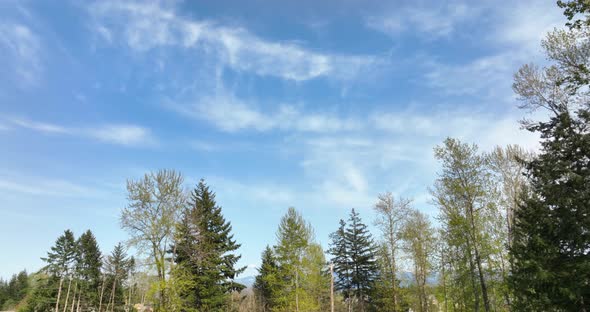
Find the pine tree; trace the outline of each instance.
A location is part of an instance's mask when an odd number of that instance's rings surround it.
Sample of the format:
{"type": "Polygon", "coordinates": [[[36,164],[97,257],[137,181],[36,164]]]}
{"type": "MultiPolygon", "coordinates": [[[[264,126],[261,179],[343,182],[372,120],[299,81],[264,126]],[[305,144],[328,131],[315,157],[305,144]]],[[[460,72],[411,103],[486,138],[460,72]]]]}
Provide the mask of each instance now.
{"type": "Polygon", "coordinates": [[[235,277],[246,268],[236,268],[236,264],[241,256],[235,253],[240,246],[233,238],[231,223],[225,220],[222,214],[221,207],[216,204],[214,191],[213,193],[202,179],[193,191],[187,207],[183,214],[182,220],[177,226],[177,233],[175,243],[172,249],[174,261],[177,265],[176,272],[183,272],[185,278],[190,277],[195,280],[193,285],[186,285],[179,295],[187,308],[193,308],[202,311],[224,311],[228,301],[228,295],[233,291],[239,291],[245,287],[232,281],[235,277]]]}
{"type": "Polygon", "coordinates": [[[78,247],[79,274],[81,286],[81,292],[84,296],[85,304],[90,307],[98,307],[100,283],[101,279],[102,255],[95,237],[89,229],[79,237],[77,245],[78,247]]]}
{"type": "Polygon", "coordinates": [[[362,221],[359,214],[352,208],[348,222],[348,226],[345,232],[349,248],[349,258],[351,262],[352,269],[351,274],[351,283],[354,296],[360,305],[360,311],[366,311],[369,301],[369,295],[372,289],[373,285],[378,269],[376,261],[376,247],[372,237],[367,227],[362,221]]]}
{"type": "MultiPolygon", "coordinates": [[[[64,282],[68,277],[71,283],[71,275],[74,269],[76,258],[76,249],[77,251],[76,241],[73,232],[67,229],[56,241],[55,245],[51,247],[51,251],[47,253],[47,257],[41,259],[48,264],[44,267],[44,271],[48,272],[53,279],[59,279],[56,297],[55,312],[59,312],[62,299],[64,282]]],[[[65,305],[68,303],[69,290],[66,294],[65,305]]]]}
{"type": "Polygon", "coordinates": [[[110,282],[110,294],[107,303],[106,311],[113,311],[122,307],[124,303],[123,294],[123,283],[127,278],[132,266],[134,262],[133,258],[128,257],[122,244],[118,243],[115,247],[110,255],[106,258],[105,265],[106,273],[110,282]]]}
{"type": "Polygon", "coordinates": [[[272,310],[276,305],[274,301],[277,291],[282,288],[281,282],[283,281],[280,277],[279,266],[271,248],[267,246],[262,254],[261,266],[258,270],[258,274],[256,277],[253,287],[259,306],[263,312],[272,310]]]}
{"type": "Polygon", "coordinates": [[[555,64],[542,69],[526,64],[516,73],[513,88],[520,97],[521,107],[530,110],[544,109],[549,113],[549,120],[525,123],[527,130],[541,134],[541,151],[537,158],[527,163],[526,169],[530,187],[522,195],[523,200],[515,214],[514,233],[511,248],[512,263],[511,286],[515,299],[515,308],[521,310],[568,311],[590,311],[590,103],[588,95],[590,53],[588,32],[590,28],[588,13],[590,8],[587,1],[559,1],[569,20],[570,31],[556,30],[548,34],[542,45],[547,55],[555,64]],[[583,16],[586,20],[576,19],[583,16]]]}
{"type": "Polygon", "coordinates": [[[351,291],[352,289],[352,269],[353,269],[349,253],[349,246],[346,234],[346,222],[342,218],[339,222],[339,227],[337,231],[330,234],[331,241],[331,245],[328,253],[333,256],[331,261],[334,265],[335,283],[335,289],[343,293],[344,298],[351,301],[352,295],[351,291]]]}
{"type": "Polygon", "coordinates": [[[334,270],[337,278],[336,281],[337,289],[341,291],[348,302],[349,310],[354,306],[358,306],[360,311],[365,311],[369,309],[370,305],[370,295],[373,290],[374,282],[379,271],[376,255],[377,248],[367,227],[362,221],[358,213],[353,208],[347,223],[341,220],[339,229],[331,235],[332,243],[329,253],[334,256],[331,261],[334,263],[334,270]]]}

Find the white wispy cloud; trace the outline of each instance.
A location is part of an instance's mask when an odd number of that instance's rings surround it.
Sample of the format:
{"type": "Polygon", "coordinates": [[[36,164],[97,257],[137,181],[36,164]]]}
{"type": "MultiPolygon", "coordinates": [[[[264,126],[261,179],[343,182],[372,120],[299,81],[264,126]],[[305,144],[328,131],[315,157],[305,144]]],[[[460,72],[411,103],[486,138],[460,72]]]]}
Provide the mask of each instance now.
{"type": "Polygon", "coordinates": [[[421,59],[427,73],[423,76],[430,87],[440,90],[447,95],[472,95],[502,97],[507,98],[512,95],[511,85],[513,73],[524,63],[545,61],[539,45],[547,32],[564,25],[564,19],[559,8],[552,2],[546,2],[531,0],[517,2],[512,6],[489,6],[479,12],[486,12],[486,23],[481,24],[488,28],[486,36],[476,37],[472,40],[479,40],[481,44],[489,47],[489,52],[474,58],[451,62],[446,62],[432,55],[427,59],[421,59]]]}
{"type": "Polygon", "coordinates": [[[104,37],[106,33],[108,40],[115,36],[115,29],[123,29],[123,34],[119,34],[132,49],[143,51],[159,47],[172,46],[184,48],[200,48],[205,52],[214,51],[215,56],[226,66],[238,71],[250,72],[263,76],[272,76],[295,81],[303,81],[321,77],[328,77],[336,79],[349,79],[365,68],[381,64],[385,61],[373,56],[343,55],[313,51],[291,42],[278,42],[262,39],[244,28],[224,26],[214,22],[190,19],[179,14],[174,6],[167,6],[159,2],[146,3],[126,1],[99,1],[89,9],[97,20],[96,31],[104,37]]]}
{"type": "Polygon", "coordinates": [[[108,125],[100,127],[86,130],[89,134],[91,136],[99,140],[104,142],[127,146],[147,145],[151,145],[155,144],[155,140],[151,134],[150,130],[146,128],[134,125],[108,125]]]}
{"type": "Polygon", "coordinates": [[[397,3],[394,7],[388,8],[381,12],[371,15],[366,18],[366,26],[372,29],[379,31],[392,37],[396,37],[405,32],[412,32],[432,38],[443,37],[449,36],[456,31],[458,25],[470,18],[474,18],[480,8],[472,3],[466,3],[459,1],[442,1],[433,3],[431,2],[427,3],[413,2],[407,6],[401,6],[397,3]]]}
{"type": "Polygon", "coordinates": [[[48,123],[32,121],[33,120],[22,118],[14,118],[9,121],[15,125],[24,128],[44,133],[66,134],[70,134],[71,130],[58,125],[48,123]]]}
{"type": "Polygon", "coordinates": [[[107,143],[126,146],[150,146],[156,144],[157,140],[153,137],[149,129],[137,125],[117,124],[113,124],[90,127],[72,127],[43,122],[34,121],[26,118],[14,117],[9,117],[4,120],[15,127],[26,129],[48,135],[62,135],[84,137],[93,139],[107,143]]]}
{"type": "Polygon", "coordinates": [[[203,96],[191,103],[185,104],[173,104],[169,105],[180,113],[195,119],[207,121],[223,131],[234,132],[241,130],[254,130],[258,131],[283,130],[303,132],[333,132],[359,130],[363,125],[355,119],[340,118],[334,114],[306,112],[294,105],[283,104],[277,105],[275,111],[265,111],[254,104],[236,97],[232,92],[219,87],[215,94],[203,96]]]}
{"type": "Polygon", "coordinates": [[[10,192],[11,193],[15,192],[25,194],[39,196],[74,197],[82,197],[97,196],[102,193],[97,189],[85,186],[62,179],[52,179],[40,177],[24,177],[20,174],[18,177],[12,176],[0,175],[0,191],[10,192]]]}
{"type": "Polygon", "coordinates": [[[24,86],[28,86],[37,84],[43,68],[40,55],[41,45],[39,37],[28,27],[22,24],[10,22],[0,22],[0,45],[1,49],[0,54],[4,59],[0,64],[4,64],[4,70],[14,72],[16,82],[24,86]]]}

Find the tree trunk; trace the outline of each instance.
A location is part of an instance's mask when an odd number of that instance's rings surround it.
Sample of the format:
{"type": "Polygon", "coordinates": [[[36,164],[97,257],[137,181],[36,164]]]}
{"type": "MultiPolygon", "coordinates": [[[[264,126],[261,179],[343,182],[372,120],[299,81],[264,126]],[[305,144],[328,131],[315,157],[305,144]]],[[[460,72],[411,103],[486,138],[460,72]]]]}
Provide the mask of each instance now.
{"type": "Polygon", "coordinates": [[[468,250],[467,250],[469,262],[471,282],[472,282],[472,286],[474,294],[475,304],[475,312],[479,311],[479,293],[476,285],[475,276],[475,266],[473,262],[473,258],[471,252],[471,245],[469,237],[467,239],[467,246],[468,250]]]}
{"type": "Polygon", "coordinates": [[[115,299],[116,284],[117,280],[116,275],[114,278],[112,290],[111,295],[111,301],[112,303],[111,308],[111,312],[113,312],[114,311],[115,299]]]}
{"type": "Polygon", "coordinates": [[[61,295],[63,280],[63,276],[61,276],[60,279],[58,291],[56,303],[55,310],[57,312],[59,312],[59,303],[61,295]]]}
{"type": "Polygon", "coordinates": [[[490,311],[490,307],[485,278],[481,263],[481,259],[480,257],[476,239],[475,234],[476,229],[475,227],[473,211],[473,206],[470,204],[469,208],[472,237],[473,239],[473,248],[475,255],[476,264],[478,269],[479,276],[484,304],[485,311],[488,312],[490,311]]]}
{"type": "Polygon", "coordinates": [[[78,282],[76,281],[74,289],[73,294],[72,302],[70,312],[74,312],[74,309],[76,301],[76,294],[78,290],[77,291],[78,282]]]}
{"type": "Polygon", "coordinates": [[[80,288],[80,293],[79,293],[77,305],[76,312],[80,312],[80,302],[82,291],[80,288]]]}
{"type": "Polygon", "coordinates": [[[99,308],[98,312],[101,312],[102,305],[104,292],[105,288],[106,277],[104,276],[103,275],[103,280],[101,285],[101,289],[99,303],[99,308]]]}
{"type": "Polygon", "coordinates": [[[296,308],[296,312],[299,312],[299,306],[298,287],[299,289],[298,280],[298,271],[299,270],[295,269],[295,296],[296,308]]]}
{"type": "Polygon", "coordinates": [[[66,296],[66,298],[64,306],[64,311],[68,311],[67,310],[69,299],[70,289],[71,287],[72,279],[70,276],[70,282],[69,280],[68,288],[66,296]]]}
{"type": "Polygon", "coordinates": [[[447,312],[448,310],[446,284],[445,264],[444,257],[444,252],[441,252],[441,266],[443,294],[444,302],[444,312],[447,312]]]}
{"type": "Polygon", "coordinates": [[[395,251],[396,247],[395,245],[396,239],[395,241],[394,222],[390,216],[389,223],[389,236],[391,255],[391,264],[392,284],[393,306],[393,312],[397,312],[397,299],[396,278],[396,271],[397,267],[396,266],[395,251]]]}
{"type": "Polygon", "coordinates": [[[334,312],[334,276],[333,270],[334,266],[333,263],[330,263],[330,286],[331,286],[330,290],[330,294],[331,312],[334,312]]]}

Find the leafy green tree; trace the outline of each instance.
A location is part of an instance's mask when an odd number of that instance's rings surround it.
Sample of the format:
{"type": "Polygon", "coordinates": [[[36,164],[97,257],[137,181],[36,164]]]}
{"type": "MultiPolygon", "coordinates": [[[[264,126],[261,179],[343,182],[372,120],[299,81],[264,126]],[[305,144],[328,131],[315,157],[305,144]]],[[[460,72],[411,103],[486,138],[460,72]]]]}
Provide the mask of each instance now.
{"type": "Polygon", "coordinates": [[[435,309],[430,308],[430,301],[426,283],[428,276],[432,273],[433,263],[432,263],[435,245],[434,229],[428,220],[427,216],[416,210],[412,210],[409,214],[403,230],[404,248],[409,256],[413,265],[414,269],[413,273],[415,282],[416,290],[417,306],[416,310],[422,312],[430,311],[435,309]]]}
{"type": "Polygon", "coordinates": [[[239,291],[245,287],[232,281],[234,278],[246,268],[236,268],[237,261],[242,257],[235,253],[240,246],[233,237],[231,223],[223,217],[221,207],[216,204],[214,191],[213,193],[202,179],[193,191],[190,199],[181,220],[177,226],[177,231],[173,248],[173,256],[177,267],[175,271],[184,274],[181,278],[185,279],[189,277],[194,280],[193,284],[185,284],[183,288],[178,295],[186,308],[202,311],[225,311],[228,303],[229,294],[233,291],[239,291]]]}
{"type": "Polygon", "coordinates": [[[301,286],[306,296],[301,311],[328,311],[330,306],[329,300],[330,296],[329,288],[330,282],[330,278],[323,249],[319,244],[311,242],[306,249],[302,261],[302,271],[301,286]]]}
{"type": "Polygon", "coordinates": [[[553,64],[541,69],[533,65],[525,65],[516,73],[513,88],[520,97],[521,103],[520,107],[532,111],[542,109],[549,113],[549,119],[537,122],[529,121],[525,123],[527,129],[541,135],[541,150],[538,156],[527,163],[526,170],[529,186],[515,214],[514,233],[510,251],[512,263],[511,286],[515,301],[515,309],[522,310],[566,311],[588,311],[590,307],[590,159],[590,104],[588,96],[588,63],[590,59],[590,41],[588,35],[590,29],[587,16],[589,6],[586,1],[559,2],[571,22],[569,31],[556,30],[548,34],[542,45],[553,64]],[[573,20],[584,14],[587,20],[573,20]]]}
{"type": "Polygon", "coordinates": [[[502,301],[497,299],[495,295],[502,294],[496,288],[504,284],[498,259],[501,255],[503,246],[498,247],[497,230],[505,229],[502,215],[499,211],[500,195],[494,182],[485,155],[480,154],[476,145],[465,144],[455,139],[447,138],[443,145],[435,148],[435,156],[441,161],[442,169],[432,191],[435,203],[438,207],[440,212],[438,217],[442,228],[441,238],[449,248],[452,259],[448,263],[452,265],[448,273],[454,278],[449,282],[456,283],[455,287],[459,289],[463,297],[457,301],[459,305],[465,305],[466,309],[478,311],[483,300],[483,307],[485,311],[500,308],[504,309],[502,301]],[[499,282],[490,283],[491,280],[499,282]]]}
{"type": "Polygon", "coordinates": [[[301,311],[302,299],[305,295],[301,286],[303,259],[306,250],[313,238],[313,231],[311,227],[293,207],[290,207],[285,216],[281,219],[277,233],[277,244],[274,248],[276,258],[280,268],[280,273],[284,281],[283,289],[281,289],[275,301],[277,305],[275,310],[280,311],[301,311]]]}
{"type": "Polygon", "coordinates": [[[387,272],[383,271],[382,277],[386,275],[392,280],[385,284],[390,286],[390,294],[392,301],[390,305],[394,311],[397,311],[399,293],[397,280],[398,267],[397,263],[398,251],[400,248],[399,244],[401,240],[401,231],[404,225],[405,220],[409,212],[410,200],[402,198],[397,199],[390,193],[387,193],[378,195],[378,201],[374,206],[377,216],[375,223],[381,231],[384,243],[381,247],[380,257],[382,257],[381,266],[387,264],[387,267],[382,267],[383,270],[387,270],[387,272]]]}
{"type": "Polygon", "coordinates": [[[173,238],[173,234],[178,217],[185,204],[185,198],[182,188],[183,178],[181,174],[172,170],[161,170],[155,173],[146,174],[143,178],[136,181],[130,179],[127,183],[128,198],[129,204],[122,210],[120,220],[122,228],[128,231],[131,236],[130,243],[140,251],[148,254],[156,271],[157,281],[154,285],[157,293],[158,301],[157,309],[165,309],[168,303],[167,288],[166,282],[170,272],[170,262],[166,255],[173,238]]]}

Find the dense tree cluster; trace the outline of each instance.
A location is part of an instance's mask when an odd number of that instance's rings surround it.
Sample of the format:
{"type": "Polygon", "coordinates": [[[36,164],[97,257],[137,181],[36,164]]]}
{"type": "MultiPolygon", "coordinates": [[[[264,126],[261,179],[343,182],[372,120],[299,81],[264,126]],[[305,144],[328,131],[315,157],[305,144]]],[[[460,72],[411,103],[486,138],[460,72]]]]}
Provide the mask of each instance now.
{"type": "Polygon", "coordinates": [[[131,235],[126,245],[119,243],[108,256],[102,253],[92,232],[88,231],[77,237],[68,229],[59,237],[43,259],[47,266],[30,276],[24,270],[7,281],[0,280],[0,308],[24,311],[82,312],[149,311],[248,311],[252,312],[395,311],[589,311],[590,305],[590,75],[590,6],[586,0],[558,1],[568,19],[567,29],[552,31],[541,44],[552,64],[544,68],[526,64],[516,73],[513,87],[521,103],[519,107],[530,111],[543,110],[549,119],[539,121],[523,120],[524,128],[541,135],[540,149],[536,155],[514,144],[483,152],[475,145],[449,137],[433,150],[440,167],[430,192],[433,206],[439,211],[433,219],[413,207],[411,200],[386,193],[379,195],[373,208],[375,237],[358,210],[352,209],[347,219],[335,223],[327,252],[316,240],[313,228],[295,208],[289,208],[279,223],[274,245],[264,248],[253,287],[247,288],[234,280],[245,269],[238,266],[240,245],[233,236],[231,223],[225,218],[212,190],[202,179],[189,193],[185,192],[183,176],[177,171],[161,170],[127,182],[128,204],[121,212],[121,226],[131,235]],[[126,246],[139,256],[130,257],[126,246]]]}
{"type": "Polygon", "coordinates": [[[26,295],[30,286],[29,283],[29,278],[27,272],[24,270],[16,274],[14,274],[9,280],[5,281],[0,278],[0,310],[9,310],[15,307],[26,295]]]}

